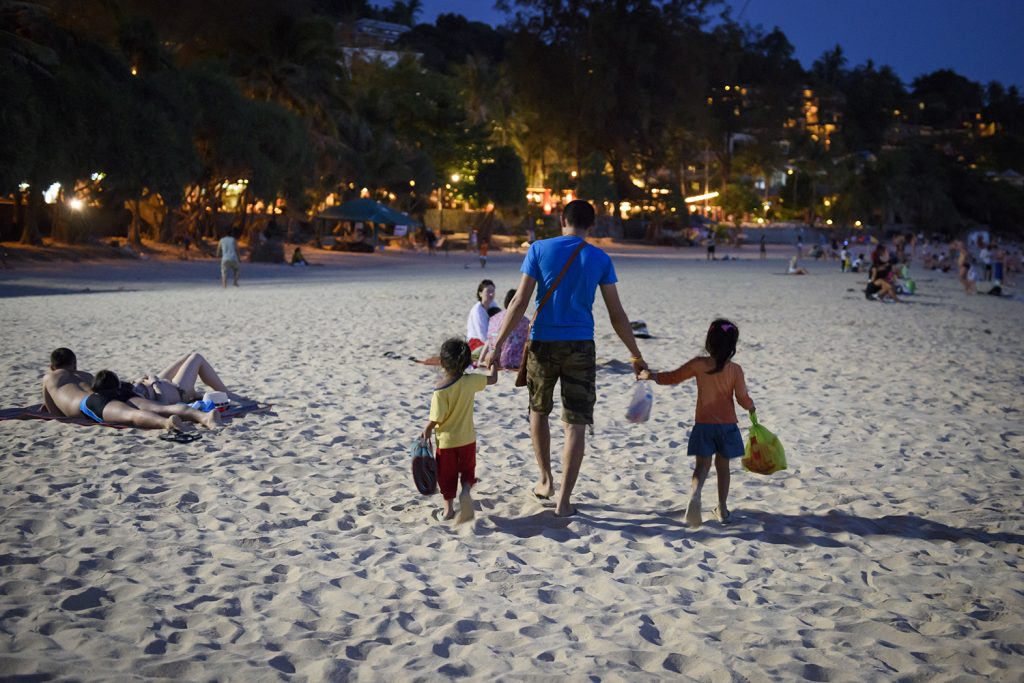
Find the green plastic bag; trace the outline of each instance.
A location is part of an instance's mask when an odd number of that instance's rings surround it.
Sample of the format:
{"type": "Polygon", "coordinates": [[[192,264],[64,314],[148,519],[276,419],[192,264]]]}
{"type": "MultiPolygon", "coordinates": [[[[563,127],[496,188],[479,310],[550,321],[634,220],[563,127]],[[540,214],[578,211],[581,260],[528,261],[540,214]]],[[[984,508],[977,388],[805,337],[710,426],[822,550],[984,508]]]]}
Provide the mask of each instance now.
{"type": "Polygon", "coordinates": [[[751,411],[749,415],[752,423],[741,463],[746,470],[754,473],[768,475],[787,469],[784,447],[777,437],[766,428],[758,423],[755,412],[751,411]]]}

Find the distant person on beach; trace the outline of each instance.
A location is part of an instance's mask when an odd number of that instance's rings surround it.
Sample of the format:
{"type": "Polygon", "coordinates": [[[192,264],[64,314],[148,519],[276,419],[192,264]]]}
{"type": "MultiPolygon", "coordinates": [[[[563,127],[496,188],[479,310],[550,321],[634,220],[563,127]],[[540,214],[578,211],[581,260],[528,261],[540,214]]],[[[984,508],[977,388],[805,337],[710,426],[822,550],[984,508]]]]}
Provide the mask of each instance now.
{"type": "Polygon", "coordinates": [[[709,232],[707,243],[707,253],[706,260],[715,260],[715,253],[716,245],[714,232],[709,232]]]}
{"type": "MultiPolygon", "coordinates": [[[[513,328],[502,348],[500,363],[500,368],[518,369],[522,356],[523,348],[526,342],[529,328],[529,321],[526,316],[522,316],[513,328]]],[[[508,308],[517,290],[509,289],[504,300],[505,309],[492,316],[488,322],[488,329],[487,338],[488,348],[492,348],[505,317],[508,313],[508,308]]]]}
{"type": "Polygon", "coordinates": [[[994,284],[999,285],[1003,283],[1006,258],[1006,253],[1004,249],[998,245],[993,245],[992,254],[992,280],[994,284]]]}
{"type": "Polygon", "coordinates": [[[489,250],[489,237],[481,237],[479,244],[479,260],[481,268],[486,268],[489,250]]]}
{"type": "Polygon", "coordinates": [[[497,382],[497,366],[492,367],[489,376],[464,372],[471,362],[471,350],[467,343],[456,337],[443,342],[439,355],[443,373],[436,384],[432,395],[428,422],[421,435],[424,441],[430,441],[436,427],[437,439],[436,463],[438,484],[444,501],[443,520],[452,520],[455,516],[453,505],[457,486],[461,478],[462,489],[459,497],[459,524],[474,518],[471,490],[477,480],[475,476],[476,456],[476,436],[473,416],[474,394],[497,382]]]}
{"type": "Polygon", "coordinates": [[[969,294],[976,294],[976,287],[977,273],[971,261],[971,258],[968,250],[963,242],[957,242],[954,247],[959,250],[958,263],[958,278],[966,293],[969,294]]]}
{"type": "Polygon", "coordinates": [[[730,484],[729,460],[743,456],[744,448],[733,400],[750,413],[756,406],[748,394],[742,367],[730,360],[735,354],[739,334],[738,327],[727,319],[715,319],[706,334],[705,349],[709,355],[695,357],[671,372],[652,372],[646,369],[638,374],[641,380],[653,380],[660,385],[674,385],[695,377],[697,385],[697,398],[694,424],[690,432],[687,454],[697,458],[691,481],[691,495],[686,509],[685,520],[690,527],[697,528],[702,524],[701,497],[702,489],[710,470],[713,457],[717,477],[718,505],[713,511],[714,516],[725,525],[733,520],[727,501],[730,484]]]}
{"type": "Polygon", "coordinates": [[[990,281],[992,278],[993,265],[992,258],[992,251],[989,244],[987,244],[982,246],[979,252],[978,260],[982,268],[981,279],[985,281],[990,281]]]}
{"type": "Polygon", "coordinates": [[[892,284],[892,265],[886,260],[876,265],[870,267],[868,282],[865,289],[865,297],[869,300],[874,300],[883,301],[887,298],[897,303],[901,302],[896,295],[895,289],[892,284]]]}
{"type": "Polygon", "coordinates": [[[177,241],[178,241],[182,248],[179,258],[182,260],[188,260],[189,258],[190,247],[192,241],[190,235],[186,232],[182,232],[177,241]]]}
{"type": "Polygon", "coordinates": [[[487,339],[487,334],[489,318],[502,310],[494,304],[495,290],[495,284],[490,279],[484,279],[478,285],[476,294],[477,301],[470,310],[467,319],[467,325],[466,340],[473,351],[483,346],[487,339]]]}
{"type": "Polygon", "coordinates": [[[1004,259],[1004,284],[1011,284],[1015,282],[1017,274],[1021,273],[1021,252],[1019,248],[1014,248],[1006,251],[1004,259]]]}
{"type": "Polygon", "coordinates": [[[793,256],[790,260],[787,270],[787,274],[800,275],[806,275],[810,273],[803,267],[798,266],[798,256],[793,256]]]}
{"type": "Polygon", "coordinates": [[[222,287],[227,288],[228,270],[233,271],[233,284],[237,288],[239,279],[240,269],[237,240],[231,232],[219,240],[217,248],[216,255],[221,257],[221,271],[222,287]]]}
{"type": "Polygon", "coordinates": [[[61,347],[51,353],[50,368],[43,378],[43,408],[52,415],[71,417],[87,417],[95,421],[128,425],[150,429],[184,430],[183,418],[212,428],[221,422],[217,410],[206,413],[181,404],[163,405],[136,396],[130,384],[121,382],[113,372],[103,370],[95,376],[77,369],[77,358],[71,350],[61,347]]]}
{"type": "Polygon", "coordinates": [[[767,256],[766,241],[766,235],[762,234],[760,238],[760,245],[759,249],[760,255],[760,260],[766,260],[767,256]]]}
{"type": "Polygon", "coordinates": [[[884,261],[888,262],[890,259],[888,251],[883,243],[879,242],[871,252],[870,257],[872,266],[876,266],[884,261]]]}
{"type": "Polygon", "coordinates": [[[527,357],[527,379],[531,436],[540,479],[533,492],[539,499],[549,499],[554,493],[550,456],[550,434],[549,415],[553,408],[553,393],[556,383],[561,387],[562,419],[565,431],[562,481],[555,512],[557,516],[571,516],[576,512],[570,501],[585,452],[585,429],[593,420],[593,411],[596,400],[596,359],[592,308],[596,291],[600,289],[613,328],[631,355],[630,362],[635,373],[647,368],[637,346],[630,321],[621,304],[616,286],[617,277],[610,257],[598,247],[586,244],[585,237],[595,222],[595,209],[584,200],[575,200],[566,205],[560,218],[562,236],[538,241],[531,245],[521,267],[521,282],[509,305],[492,350],[482,361],[497,368],[505,344],[523,316],[535,291],[540,303],[563,271],[565,275],[537,316],[532,328],[527,357]]]}
{"type": "Polygon", "coordinates": [[[300,265],[305,266],[309,266],[308,262],[303,255],[300,249],[300,247],[296,246],[291,257],[290,262],[290,266],[300,265]]]}

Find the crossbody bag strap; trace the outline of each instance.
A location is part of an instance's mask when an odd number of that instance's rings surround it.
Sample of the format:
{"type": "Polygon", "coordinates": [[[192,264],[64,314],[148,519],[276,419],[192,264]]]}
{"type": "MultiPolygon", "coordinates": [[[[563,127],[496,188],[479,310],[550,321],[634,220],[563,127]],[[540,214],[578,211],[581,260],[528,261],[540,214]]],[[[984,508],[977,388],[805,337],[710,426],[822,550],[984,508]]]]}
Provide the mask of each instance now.
{"type": "Polygon", "coordinates": [[[545,294],[541,301],[538,305],[532,318],[530,324],[531,329],[533,324],[536,320],[539,313],[557,288],[572,263],[587,244],[583,239],[580,244],[572,254],[565,264],[549,290],[545,294]]]}

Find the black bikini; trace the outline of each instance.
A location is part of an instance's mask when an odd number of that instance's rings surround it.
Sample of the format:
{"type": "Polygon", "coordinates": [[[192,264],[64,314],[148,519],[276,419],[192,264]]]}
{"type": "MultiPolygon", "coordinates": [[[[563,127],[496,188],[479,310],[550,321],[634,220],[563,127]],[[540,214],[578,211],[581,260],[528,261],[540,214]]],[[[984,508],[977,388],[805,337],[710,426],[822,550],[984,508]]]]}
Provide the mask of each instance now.
{"type": "Polygon", "coordinates": [[[107,390],[91,394],[84,399],[80,405],[80,408],[84,414],[98,422],[102,422],[103,410],[108,403],[115,400],[125,402],[137,396],[135,393],[132,385],[126,382],[121,382],[117,389],[107,390]]]}

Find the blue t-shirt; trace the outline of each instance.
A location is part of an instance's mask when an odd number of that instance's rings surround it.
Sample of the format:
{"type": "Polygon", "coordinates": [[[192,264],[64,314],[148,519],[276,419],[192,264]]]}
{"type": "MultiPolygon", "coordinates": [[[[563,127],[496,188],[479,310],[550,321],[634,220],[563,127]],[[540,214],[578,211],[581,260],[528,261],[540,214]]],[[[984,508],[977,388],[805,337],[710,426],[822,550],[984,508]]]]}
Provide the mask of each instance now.
{"type": "MultiPolygon", "coordinates": [[[[538,316],[531,333],[531,339],[541,341],[594,340],[594,323],[592,308],[598,285],[615,284],[617,280],[611,259],[602,249],[588,244],[579,254],[569,268],[561,282],[538,316]]],[[[540,303],[569,258],[581,242],[580,238],[573,236],[561,236],[536,242],[531,245],[522,264],[521,272],[537,280],[536,304],[540,303]]]]}

